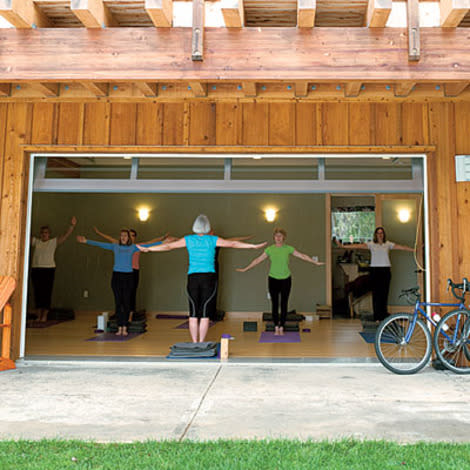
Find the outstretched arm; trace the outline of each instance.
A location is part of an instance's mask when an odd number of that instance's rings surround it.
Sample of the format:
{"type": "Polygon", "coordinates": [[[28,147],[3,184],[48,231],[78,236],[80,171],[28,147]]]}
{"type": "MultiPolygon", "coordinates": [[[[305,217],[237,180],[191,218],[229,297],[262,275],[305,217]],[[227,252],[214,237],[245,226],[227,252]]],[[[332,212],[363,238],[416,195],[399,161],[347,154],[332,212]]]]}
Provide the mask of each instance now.
{"type": "Polygon", "coordinates": [[[167,243],[165,243],[150,247],[146,247],[139,244],[136,245],[139,250],[143,252],[156,251],[156,252],[161,251],[168,251],[179,248],[182,248],[186,246],[186,242],[184,238],[181,238],[173,242],[167,243]]]}
{"type": "Polygon", "coordinates": [[[87,244],[93,246],[99,247],[107,250],[114,251],[116,244],[112,243],[98,242],[99,241],[90,240],[83,236],[79,235],[77,237],[77,241],[80,243],[87,244]]]}
{"type": "Polygon", "coordinates": [[[156,237],[148,241],[139,243],[140,244],[150,244],[162,241],[163,243],[169,241],[173,241],[177,239],[169,236],[168,232],[163,235],[159,237],[156,237]],[[168,239],[171,238],[173,239],[168,239]]]}
{"type": "Polygon", "coordinates": [[[218,247],[238,248],[239,249],[254,249],[261,248],[265,246],[266,246],[267,242],[265,242],[258,244],[252,244],[234,240],[229,240],[223,239],[219,237],[217,240],[216,245],[218,247]]]}
{"type": "Polygon", "coordinates": [[[236,268],[236,271],[243,272],[245,272],[264,261],[268,256],[267,254],[263,252],[261,255],[256,258],[248,265],[244,268],[236,268]]]}
{"type": "Polygon", "coordinates": [[[77,223],[77,220],[75,216],[73,216],[71,220],[70,225],[67,231],[62,235],[57,238],[57,244],[59,245],[66,241],[67,239],[73,231],[77,223]]]}
{"type": "Polygon", "coordinates": [[[396,244],[395,243],[393,249],[405,251],[412,252],[416,251],[414,250],[416,249],[407,246],[396,244]]]}
{"type": "Polygon", "coordinates": [[[323,265],[326,263],[316,261],[309,256],[296,250],[293,251],[295,252],[291,253],[298,258],[313,264],[318,265],[323,265]]]}
{"type": "Polygon", "coordinates": [[[345,245],[337,239],[334,239],[334,240],[338,247],[346,249],[368,249],[368,248],[367,244],[364,243],[352,244],[345,245]]]}
{"type": "Polygon", "coordinates": [[[118,240],[108,235],[103,233],[95,226],[96,227],[93,227],[94,230],[98,235],[107,240],[111,243],[118,243],[118,240]]]}

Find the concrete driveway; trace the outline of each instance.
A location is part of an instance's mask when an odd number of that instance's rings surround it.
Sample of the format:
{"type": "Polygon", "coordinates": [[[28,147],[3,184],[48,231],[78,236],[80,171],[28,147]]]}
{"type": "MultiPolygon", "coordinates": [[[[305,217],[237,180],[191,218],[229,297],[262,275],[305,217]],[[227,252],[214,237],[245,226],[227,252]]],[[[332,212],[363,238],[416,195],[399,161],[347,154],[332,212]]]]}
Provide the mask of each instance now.
{"type": "Polygon", "coordinates": [[[0,389],[2,404],[0,414],[0,438],[31,439],[55,438],[96,440],[100,442],[174,439],[209,440],[223,438],[275,438],[280,437],[317,440],[350,437],[361,439],[384,439],[404,442],[444,440],[466,442],[470,441],[470,376],[461,376],[428,368],[413,376],[395,376],[376,364],[305,364],[132,362],[128,363],[104,362],[27,362],[15,370],[0,373],[0,389]]]}

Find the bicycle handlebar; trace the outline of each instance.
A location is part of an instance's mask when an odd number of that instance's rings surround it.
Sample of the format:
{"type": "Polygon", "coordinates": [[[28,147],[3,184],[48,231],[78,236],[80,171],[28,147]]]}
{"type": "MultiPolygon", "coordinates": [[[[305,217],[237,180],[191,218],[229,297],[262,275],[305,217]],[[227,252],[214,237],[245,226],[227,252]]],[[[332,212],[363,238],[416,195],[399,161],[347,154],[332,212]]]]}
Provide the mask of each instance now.
{"type": "Polygon", "coordinates": [[[469,291],[470,284],[467,278],[463,278],[463,282],[459,284],[455,283],[449,278],[447,282],[447,290],[451,290],[453,296],[459,300],[464,301],[466,293],[469,291]],[[462,291],[460,296],[456,291],[457,290],[458,290],[462,291]]]}

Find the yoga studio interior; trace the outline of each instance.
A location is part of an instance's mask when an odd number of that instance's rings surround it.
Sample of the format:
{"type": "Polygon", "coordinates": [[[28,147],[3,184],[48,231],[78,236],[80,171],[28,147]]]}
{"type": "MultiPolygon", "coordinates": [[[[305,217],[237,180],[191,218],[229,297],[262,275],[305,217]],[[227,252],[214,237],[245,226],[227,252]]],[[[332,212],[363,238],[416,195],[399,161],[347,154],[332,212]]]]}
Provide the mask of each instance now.
{"type": "Polygon", "coordinates": [[[370,328],[372,307],[369,270],[370,254],[367,249],[348,249],[348,244],[371,242],[375,226],[384,226],[389,241],[415,248],[414,252],[391,250],[392,279],[388,301],[389,313],[409,310],[410,306],[400,296],[401,289],[419,285],[424,295],[426,287],[426,159],[424,155],[288,155],[218,154],[78,155],[32,154],[28,202],[27,260],[32,258],[31,240],[45,224],[50,227],[51,236],[60,236],[69,228],[72,215],[78,219],[74,231],[55,252],[56,268],[51,310],[46,322],[37,322],[30,276],[30,262],[26,263],[24,277],[27,284],[22,345],[24,357],[103,357],[166,358],[172,344],[191,340],[187,326],[188,305],[186,286],[188,256],[185,249],[141,254],[135,322],[140,324],[129,336],[113,338],[113,334],[99,329],[114,313],[114,299],[110,284],[113,267],[113,252],[77,242],[76,236],[106,242],[94,229],[118,239],[121,228],[136,229],[138,243],[168,234],[177,238],[191,233],[193,221],[201,212],[209,217],[214,233],[223,238],[248,237],[250,243],[273,242],[273,229],[280,226],[287,231],[287,244],[325,264],[318,266],[291,256],[292,287],[288,309],[294,320],[289,322],[295,335],[280,337],[272,342],[263,341],[271,309],[267,283],[269,264],[268,259],[245,273],[235,271],[261,254],[263,250],[220,248],[217,303],[218,317],[211,320],[206,341],[220,341],[222,334],[231,335],[229,358],[250,358],[308,360],[337,359],[366,360],[374,358],[373,332],[370,328]],[[335,240],[343,242],[344,248],[339,247],[335,240]]]}

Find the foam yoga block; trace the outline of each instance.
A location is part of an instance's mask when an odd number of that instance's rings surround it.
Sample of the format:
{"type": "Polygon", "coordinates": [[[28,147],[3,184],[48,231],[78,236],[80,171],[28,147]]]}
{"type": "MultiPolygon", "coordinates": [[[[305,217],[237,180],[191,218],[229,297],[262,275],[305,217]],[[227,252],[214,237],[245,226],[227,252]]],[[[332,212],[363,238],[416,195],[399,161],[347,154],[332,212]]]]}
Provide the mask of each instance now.
{"type": "MultiPolygon", "coordinates": [[[[293,332],[299,331],[299,326],[298,322],[286,322],[284,326],[284,331],[295,331],[293,332]]],[[[274,323],[270,322],[266,323],[266,330],[267,332],[275,330],[274,323]]]]}
{"type": "Polygon", "coordinates": [[[244,321],[243,324],[243,331],[252,331],[256,332],[257,330],[257,322],[255,321],[244,321]]]}

